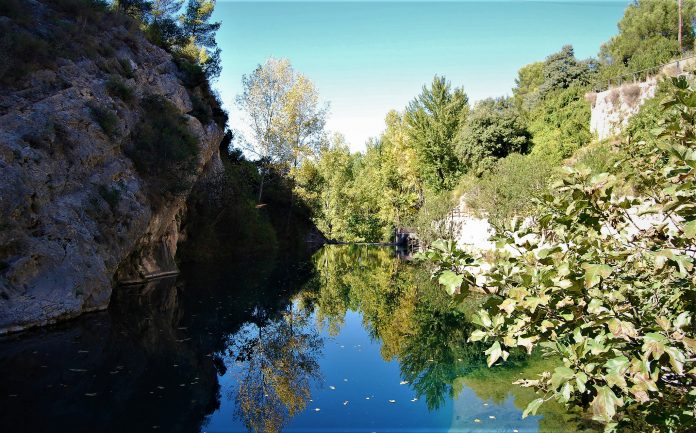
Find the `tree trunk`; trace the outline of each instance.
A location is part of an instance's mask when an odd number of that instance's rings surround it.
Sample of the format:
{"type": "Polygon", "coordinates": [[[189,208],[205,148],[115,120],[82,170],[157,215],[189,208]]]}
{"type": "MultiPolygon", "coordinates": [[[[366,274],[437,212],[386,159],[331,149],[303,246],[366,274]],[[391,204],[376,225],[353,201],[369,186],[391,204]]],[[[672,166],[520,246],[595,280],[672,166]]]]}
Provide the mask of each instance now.
{"type": "Polygon", "coordinates": [[[263,166],[261,169],[261,175],[259,191],[258,200],[258,204],[261,204],[262,200],[262,196],[264,183],[265,177],[265,169],[263,166]]]}

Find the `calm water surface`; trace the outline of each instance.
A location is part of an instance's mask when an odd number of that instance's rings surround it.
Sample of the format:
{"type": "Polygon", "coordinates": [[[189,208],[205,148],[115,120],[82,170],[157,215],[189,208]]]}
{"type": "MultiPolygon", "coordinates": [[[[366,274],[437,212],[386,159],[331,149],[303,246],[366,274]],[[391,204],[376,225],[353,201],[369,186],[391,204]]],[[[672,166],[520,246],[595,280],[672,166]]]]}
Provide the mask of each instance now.
{"type": "Polygon", "coordinates": [[[115,291],[109,312],[89,315],[70,323],[0,339],[0,424],[5,432],[344,432],[567,432],[584,430],[579,418],[556,405],[541,408],[539,415],[521,419],[522,409],[535,397],[532,391],[510,385],[518,377],[531,377],[550,365],[547,359],[518,357],[506,366],[486,369],[482,347],[465,343],[471,328],[466,318],[480,300],[473,299],[470,307],[456,310],[442,291],[430,284],[427,273],[396,258],[392,249],[370,247],[326,246],[309,259],[270,258],[241,264],[185,269],[181,277],[115,291]]]}

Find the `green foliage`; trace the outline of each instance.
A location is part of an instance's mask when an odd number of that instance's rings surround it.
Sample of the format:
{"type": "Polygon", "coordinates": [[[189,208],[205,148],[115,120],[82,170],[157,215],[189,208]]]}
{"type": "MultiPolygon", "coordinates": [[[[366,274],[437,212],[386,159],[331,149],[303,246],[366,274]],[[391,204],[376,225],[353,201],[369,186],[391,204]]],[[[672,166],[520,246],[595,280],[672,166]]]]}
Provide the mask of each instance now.
{"type": "Polygon", "coordinates": [[[117,75],[110,76],[105,85],[108,93],[112,96],[118,97],[124,102],[129,103],[133,101],[134,97],[133,89],[129,86],[117,75]]]}
{"type": "Polygon", "coordinates": [[[478,179],[470,179],[465,188],[467,206],[486,219],[494,226],[498,226],[516,216],[521,217],[532,216],[537,208],[536,199],[540,199],[548,190],[549,180],[552,176],[556,161],[541,155],[528,155],[512,154],[494,164],[491,170],[478,179]]]}
{"type": "Polygon", "coordinates": [[[546,58],[542,72],[544,81],[539,88],[542,99],[548,93],[574,86],[586,86],[592,81],[597,65],[591,61],[579,61],[575,58],[573,46],[566,45],[557,53],[552,54],[546,58]]]}
{"type": "Polygon", "coordinates": [[[544,62],[535,62],[524,66],[518,72],[518,76],[515,80],[515,86],[512,90],[515,105],[520,112],[528,112],[538,101],[539,97],[538,95],[539,89],[544,83],[544,62]]]}
{"type": "Polygon", "coordinates": [[[419,169],[424,183],[429,187],[437,191],[445,190],[454,187],[461,173],[461,167],[455,151],[455,138],[469,111],[467,94],[460,88],[451,89],[450,83],[443,77],[435,76],[430,87],[424,86],[421,93],[407,107],[405,117],[408,127],[408,133],[414,149],[419,160],[419,169]]]}
{"type": "MultiPolygon", "coordinates": [[[[678,14],[677,1],[638,0],[627,7],[623,17],[618,24],[619,33],[602,46],[600,53],[600,57],[604,63],[621,66],[626,72],[635,71],[655,66],[668,61],[679,54],[679,47],[677,42],[678,24],[678,14]]],[[[696,10],[696,3],[689,0],[684,0],[683,39],[684,50],[692,49],[694,45],[694,31],[692,23],[696,10]]]]}
{"type": "Polygon", "coordinates": [[[141,101],[142,119],[134,131],[132,147],[126,149],[128,155],[133,161],[139,173],[150,180],[151,191],[154,198],[164,192],[175,194],[183,192],[191,186],[191,176],[198,157],[198,144],[194,135],[189,131],[186,119],[179,112],[177,107],[160,95],[148,95],[141,101]]]}
{"type": "Polygon", "coordinates": [[[89,106],[90,112],[95,121],[99,124],[101,128],[107,136],[112,137],[114,136],[118,129],[119,119],[115,112],[106,107],[95,104],[90,104],[89,106]]]}
{"type": "Polygon", "coordinates": [[[511,99],[507,98],[487,99],[476,104],[472,112],[468,117],[463,128],[459,134],[457,148],[461,162],[466,168],[468,172],[480,175],[490,170],[496,160],[507,156],[512,153],[526,153],[529,145],[531,136],[527,130],[511,99]]]}
{"type": "Polygon", "coordinates": [[[501,250],[489,270],[481,270],[469,256],[449,246],[425,254],[439,264],[436,275],[451,271],[462,277],[461,292],[474,288],[496,294],[474,318],[479,327],[468,340],[486,342],[489,366],[506,359],[511,350],[522,347],[531,353],[535,346],[562,359],[563,365],[534,378],[517,382],[541,391],[543,396],[531,402],[526,413],[534,414],[543,402],[550,399],[590,410],[594,419],[605,424],[607,430],[688,432],[696,426],[695,360],[696,356],[696,296],[693,252],[696,248],[696,215],[693,204],[696,200],[696,92],[684,78],[673,79],[673,88],[662,108],[670,114],[639,157],[630,153],[621,166],[629,166],[630,183],[642,186],[639,198],[620,193],[623,181],[610,173],[593,173],[588,167],[566,168],[550,194],[546,196],[538,224],[522,226],[516,219],[495,237],[501,250]],[[483,273],[485,284],[477,284],[476,275],[483,273]]]}
{"type": "Polygon", "coordinates": [[[584,99],[585,89],[581,87],[571,87],[547,94],[543,102],[536,107],[529,115],[530,120],[528,128],[532,135],[533,146],[532,154],[553,156],[559,161],[570,156],[573,152],[593,140],[589,130],[590,118],[590,106],[584,99]]]}

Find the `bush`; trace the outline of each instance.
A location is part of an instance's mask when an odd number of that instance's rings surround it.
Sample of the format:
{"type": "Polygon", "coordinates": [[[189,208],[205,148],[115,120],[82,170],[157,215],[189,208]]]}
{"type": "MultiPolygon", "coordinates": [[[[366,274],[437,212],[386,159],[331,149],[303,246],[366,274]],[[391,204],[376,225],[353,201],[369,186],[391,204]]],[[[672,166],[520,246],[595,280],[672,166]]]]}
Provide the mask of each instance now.
{"type": "Polygon", "coordinates": [[[127,154],[133,161],[139,173],[144,177],[150,180],[151,192],[156,196],[164,192],[175,194],[183,192],[191,186],[191,180],[198,156],[198,144],[196,138],[188,129],[186,120],[174,105],[159,95],[150,95],[141,100],[142,115],[141,120],[134,133],[132,147],[127,150],[127,154]]]}
{"type": "Polygon", "coordinates": [[[98,105],[94,104],[90,104],[89,106],[91,114],[94,119],[100,126],[106,135],[110,137],[114,136],[117,130],[119,120],[116,114],[111,110],[105,107],[98,105]]]}
{"type": "Polygon", "coordinates": [[[121,71],[122,75],[127,78],[132,79],[130,78],[134,78],[134,72],[132,68],[131,63],[128,58],[119,58],[118,61],[121,71]]]}
{"type": "Polygon", "coordinates": [[[482,216],[487,218],[492,225],[499,226],[514,217],[524,217],[532,215],[537,206],[535,200],[540,198],[548,191],[548,184],[555,166],[555,162],[539,155],[528,155],[512,154],[507,157],[498,161],[490,172],[486,173],[483,177],[472,181],[465,192],[467,205],[482,216]]]}
{"type": "Polygon", "coordinates": [[[591,411],[593,419],[605,424],[605,431],[692,432],[696,426],[696,270],[693,252],[696,247],[696,187],[696,155],[693,138],[696,134],[696,92],[683,77],[676,79],[664,107],[665,119],[646,144],[646,154],[637,155],[628,147],[629,157],[623,162],[632,183],[645,186],[640,197],[628,197],[620,191],[625,181],[609,173],[594,173],[588,168],[565,167],[559,181],[545,198],[544,208],[538,224],[524,227],[516,220],[495,236],[501,251],[489,269],[479,268],[486,285],[476,285],[475,259],[444,242],[425,255],[438,264],[436,275],[450,293],[459,293],[475,287],[494,294],[473,320],[480,327],[469,336],[470,341],[486,341],[489,367],[506,360],[511,351],[524,347],[530,354],[537,346],[547,355],[561,358],[563,365],[532,379],[515,382],[541,392],[522,415],[534,414],[547,399],[591,411]],[[653,214],[636,225],[636,216],[653,214]]]}
{"type": "Polygon", "coordinates": [[[108,93],[112,96],[118,97],[124,102],[128,103],[133,101],[134,97],[133,89],[129,86],[119,77],[113,74],[106,82],[106,88],[108,93]]]}
{"type": "Polygon", "coordinates": [[[0,25],[0,84],[10,85],[17,82],[33,72],[52,64],[53,60],[49,43],[39,36],[35,35],[30,32],[12,25],[3,21],[0,25]]]}
{"type": "Polygon", "coordinates": [[[174,56],[174,60],[178,67],[180,72],[180,77],[185,87],[189,88],[193,88],[207,83],[207,78],[201,65],[191,61],[184,56],[176,54],[174,56]]]}

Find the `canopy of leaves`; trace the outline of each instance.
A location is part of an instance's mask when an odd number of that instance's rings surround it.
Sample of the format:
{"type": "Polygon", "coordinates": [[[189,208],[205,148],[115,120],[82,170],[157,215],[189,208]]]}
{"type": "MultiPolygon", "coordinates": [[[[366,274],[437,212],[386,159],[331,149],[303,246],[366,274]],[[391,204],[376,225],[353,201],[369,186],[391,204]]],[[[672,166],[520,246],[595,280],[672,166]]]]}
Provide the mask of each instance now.
{"type": "MultiPolygon", "coordinates": [[[[601,47],[600,58],[606,64],[623,66],[628,71],[636,71],[655,66],[668,61],[679,54],[678,35],[678,1],[638,0],[628,6],[622,19],[618,24],[619,33],[601,47]]],[[[694,29],[692,24],[696,10],[696,2],[689,0],[683,0],[683,46],[684,50],[694,49],[694,29]]]]}
{"type": "Polygon", "coordinates": [[[451,189],[456,183],[461,173],[461,167],[455,151],[455,139],[460,127],[466,119],[469,110],[467,94],[461,88],[451,89],[450,83],[443,77],[435,76],[430,87],[424,86],[420,95],[410,102],[406,110],[405,118],[408,126],[408,133],[414,149],[419,160],[419,167],[423,180],[427,186],[437,191],[445,189],[451,189]]]}
{"type": "Polygon", "coordinates": [[[544,396],[530,403],[526,414],[535,413],[544,401],[552,398],[564,404],[584,407],[610,431],[621,425],[628,431],[692,431],[696,425],[696,326],[693,318],[696,305],[694,258],[696,231],[696,150],[696,92],[684,78],[673,79],[673,87],[662,107],[666,120],[638,154],[627,148],[627,158],[620,167],[627,167],[624,180],[609,173],[594,173],[587,167],[566,167],[563,176],[544,200],[537,224],[523,225],[515,219],[495,236],[500,249],[489,269],[478,270],[471,256],[452,248],[433,250],[425,255],[439,264],[436,275],[451,271],[461,276],[461,292],[474,287],[496,294],[475,317],[479,327],[469,340],[487,342],[489,366],[506,359],[512,349],[521,347],[530,352],[536,347],[562,358],[563,366],[518,383],[540,390],[544,396]],[[625,180],[636,186],[639,196],[626,196],[621,188],[625,180]],[[482,273],[485,284],[477,285],[476,273],[482,273]]]}
{"type": "Polygon", "coordinates": [[[495,160],[502,158],[512,153],[527,153],[531,136],[512,102],[508,97],[499,99],[486,99],[476,104],[459,134],[458,147],[459,158],[468,171],[479,175],[489,170],[495,160]]]}

